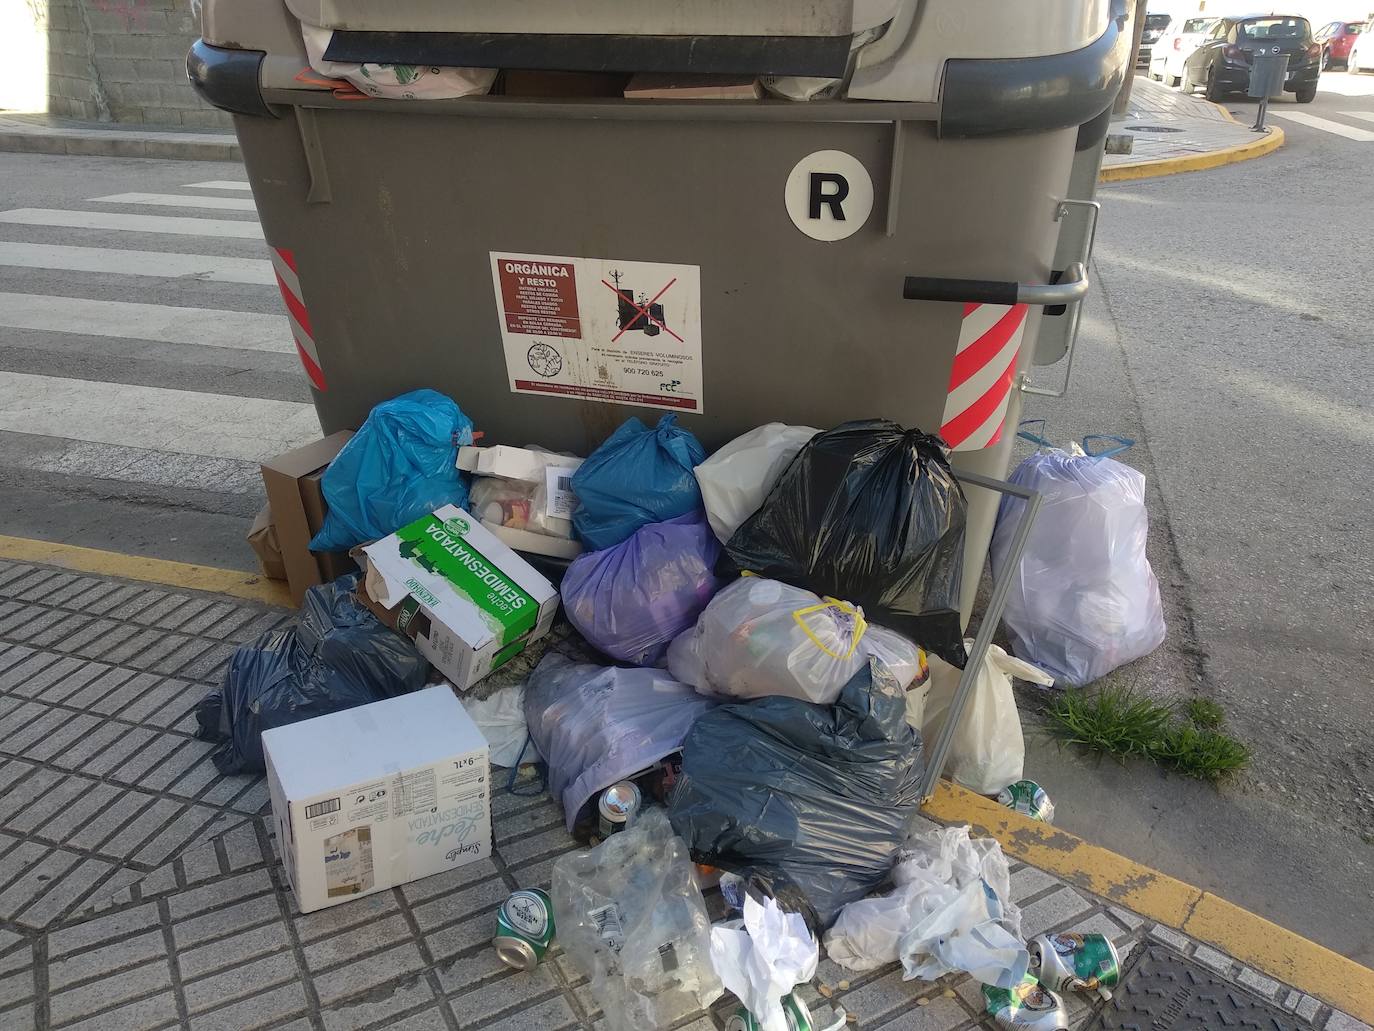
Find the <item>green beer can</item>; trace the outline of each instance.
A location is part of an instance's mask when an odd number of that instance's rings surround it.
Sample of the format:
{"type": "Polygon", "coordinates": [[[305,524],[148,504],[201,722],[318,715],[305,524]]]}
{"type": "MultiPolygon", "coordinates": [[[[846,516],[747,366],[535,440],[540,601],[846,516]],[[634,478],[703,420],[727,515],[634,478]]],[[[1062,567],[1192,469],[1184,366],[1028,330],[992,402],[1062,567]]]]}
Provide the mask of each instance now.
{"type": "MultiPolygon", "coordinates": [[[[782,997],[782,1003],[787,1022],[788,1031],[816,1031],[809,1008],[794,992],[782,997]]],[[[726,1031],[760,1031],[761,1026],[755,1016],[744,1007],[739,1007],[726,1023],[726,1031]]]]}
{"type": "Polygon", "coordinates": [[[553,910],[549,894],[539,889],[522,889],[512,893],[497,911],[497,933],[492,943],[502,961],[514,969],[527,971],[534,969],[546,953],[554,937],[555,930],[553,910]]]}
{"type": "Polygon", "coordinates": [[[1020,984],[1010,989],[986,985],[982,986],[987,1012],[993,1015],[998,1026],[1023,1031],[1069,1031],[1068,1013],[1061,999],[1052,992],[1040,985],[1033,974],[1028,973],[1020,984]]]}
{"type": "Polygon", "coordinates": [[[1045,986],[1055,991],[1096,991],[1108,996],[1120,979],[1119,956],[1112,942],[1102,934],[1057,933],[1038,936],[1028,943],[1029,969],[1045,986]]]}
{"type": "Polygon", "coordinates": [[[997,796],[998,804],[1045,823],[1052,824],[1054,817],[1054,806],[1047,794],[1036,782],[1029,780],[1020,780],[1003,789],[997,796]]]}

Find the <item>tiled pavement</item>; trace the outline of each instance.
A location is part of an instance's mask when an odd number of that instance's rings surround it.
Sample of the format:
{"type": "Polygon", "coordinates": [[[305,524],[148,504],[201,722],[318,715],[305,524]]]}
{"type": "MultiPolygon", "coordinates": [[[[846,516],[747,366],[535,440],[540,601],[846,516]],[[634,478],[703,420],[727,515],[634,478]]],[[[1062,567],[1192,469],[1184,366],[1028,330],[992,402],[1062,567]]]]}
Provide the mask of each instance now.
{"type": "MultiPolygon", "coordinates": [[[[552,801],[500,791],[493,794],[493,858],[310,915],[299,915],[276,860],[260,778],[219,778],[206,757],[211,747],[192,740],[190,708],[217,678],[233,645],[281,621],[282,613],[239,602],[0,562],[0,907],[0,1028],[99,1031],[176,1028],[246,1031],[257,1028],[535,1031],[600,1027],[598,1005],[570,959],[557,950],[532,974],[505,969],[489,946],[496,906],[514,886],[546,886],[554,859],[572,846],[552,801]]],[[[1030,867],[1017,866],[1012,881],[1028,936],[1055,928],[1111,934],[1128,962],[1143,940],[1162,941],[1293,1013],[1304,1025],[1334,1031],[1366,1027],[1233,961],[1030,867]]],[[[852,976],[826,960],[803,994],[818,1011],[839,1002],[864,1030],[949,1031],[985,1027],[978,988],[966,977],[931,983],[902,981],[896,967],[852,976]]],[[[732,1007],[725,1001],[682,1026],[698,1031],[721,1028],[732,1007]]],[[[1074,997],[1074,1028],[1092,1026],[1095,1011],[1074,997]]],[[[713,916],[721,916],[719,895],[710,893],[713,916]]]]}
{"type": "Polygon", "coordinates": [[[1195,155],[1254,141],[1260,135],[1251,131],[1248,124],[1230,120],[1220,107],[1198,96],[1190,95],[1138,75],[1134,80],[1128,113],[1124,119],[1112,119],[1111,133],[1126,133],[1134,137],[1132,153],[1128,155],[1108,154],[1104,156],[1104,168],[1150,160],[1195,155]]]}

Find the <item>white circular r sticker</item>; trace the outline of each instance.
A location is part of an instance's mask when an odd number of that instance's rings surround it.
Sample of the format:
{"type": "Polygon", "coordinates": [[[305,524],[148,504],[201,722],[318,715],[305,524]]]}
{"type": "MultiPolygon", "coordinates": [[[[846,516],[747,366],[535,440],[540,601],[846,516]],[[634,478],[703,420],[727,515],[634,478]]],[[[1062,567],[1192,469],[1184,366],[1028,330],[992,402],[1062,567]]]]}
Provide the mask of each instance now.
{"type": "Polygon", "coordinates": [[[825,150],[812,153],[798,162],[789,175],[785,187],[785,202],[790,217],[799,230],[814,239],[830,242],[847,238],[863,226],[871,212],[873,204],[873,184],[865,167],[851,155],[837,150],[825,150]]]}

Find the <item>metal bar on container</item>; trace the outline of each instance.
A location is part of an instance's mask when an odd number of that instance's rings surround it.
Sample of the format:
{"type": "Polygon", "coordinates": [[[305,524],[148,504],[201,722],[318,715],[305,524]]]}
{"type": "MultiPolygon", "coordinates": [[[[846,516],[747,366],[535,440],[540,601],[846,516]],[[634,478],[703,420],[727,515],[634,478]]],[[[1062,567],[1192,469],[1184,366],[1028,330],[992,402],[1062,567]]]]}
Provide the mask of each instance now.
{"type": "Polygon", "coordinates": [[[932,750],[928,752],[926,771],[920,788],[923,802],[931,797],[945,766],[954,735],[965,711],[970,694],[1006,603],[1014,573],[1019,564],[1041,501],[1040,493],[1011,483],[978,474],[956,470],[953,475],[962,483],[1021,498],[1025,504],[1010,546],[1008,563],[1001,577],[995,580],[991,597],[963,670],[943,726],[932,750]]]}

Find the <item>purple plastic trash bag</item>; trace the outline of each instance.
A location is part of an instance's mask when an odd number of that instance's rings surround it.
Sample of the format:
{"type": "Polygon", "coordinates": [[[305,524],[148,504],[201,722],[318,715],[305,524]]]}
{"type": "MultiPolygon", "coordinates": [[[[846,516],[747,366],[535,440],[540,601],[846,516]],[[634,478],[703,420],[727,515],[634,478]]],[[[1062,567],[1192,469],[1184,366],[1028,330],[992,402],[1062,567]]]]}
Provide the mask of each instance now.
{"type": "Polygon", "coordinates": [[[664,670],[651,668],[628,669],[575,663],[563,655],[551,652],[544,657],[526,682],[525,713],[531,739],[548,767],[550,794],[564,806],[567,829],[571,832],[581,807],[600,790],[646,769],[680,749],[692,722],[715,705],[690,687],[672,680],[664,670]]]}
{"type": "Polygon", "coordinates": [[[559,588],[568,619],[591,645],[610,657],[641,666],[659,663],[672,639],[691,626],[722,584],[712,572],[722,547],[700,511],[666,521],[645,525],[623,542],[605,550],[584,554],[572,562],[559,588]]]}

